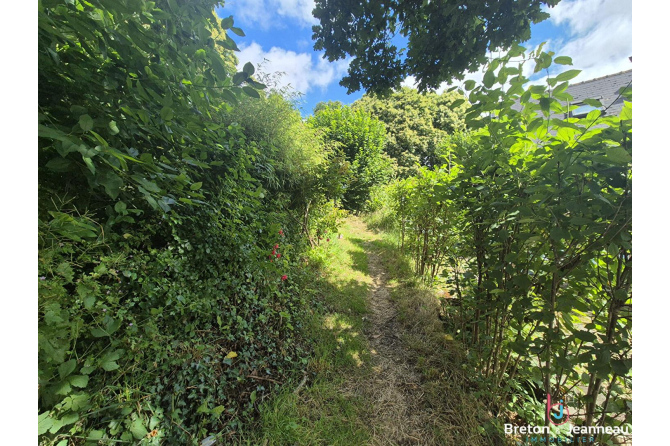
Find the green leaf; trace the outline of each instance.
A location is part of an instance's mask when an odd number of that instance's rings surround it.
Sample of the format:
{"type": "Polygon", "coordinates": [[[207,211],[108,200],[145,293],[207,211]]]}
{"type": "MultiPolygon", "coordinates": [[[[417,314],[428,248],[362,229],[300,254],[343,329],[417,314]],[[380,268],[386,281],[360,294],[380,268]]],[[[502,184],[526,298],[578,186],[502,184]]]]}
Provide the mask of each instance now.
{"type": "Polygon", "coordinates": [[[84,305],[85,309],[90,310],[93,306],[96,300],[96,296],[93,294],[91,294],[84,297],[84,305]]]}
{"type": "Polygon", "coordinates": [[[245,34],[242,29],[235,27],[231,27],[230,30],[237,35],[241,37],[245,37],[245,34]]]}
{"type": "Polygon", "coordinates": [[[464,88],[468,91],[472,90],[475,86],[475,81],[470,79],[470,80],[465,81],[464,86],[464,88]]]}
{"type": "Polygon", "coordinates": [[[193,183],[190,187],[190,190],[195,191],[201,189],[203,183],[201,182],[195,182],[197,183],[193,183]]]}
{"type": "Polygon", "coordinates": [[[89,379],[89,377],[84,375],[72,375],[74,376],[70,376],[68,380],[71,385],[75,387],[81,388],[85,388],[87,386],[89,379]]]}
{"type": "Polygon", "coordinates": [[[621,146],[610,148],[606,150],[605,155],[607,159],[615,164],[621,165],[625,165],[632,162],[632,158],[628,152],[622,147],[621,146]]]}
{"type": "Polygon", "coordinates": [[[223,89],[221,92],[222,96],[223,96],[224,100],[233,104],[237,104],[238,103],[238,99],[237,98],[233,92],[227,89],[223,89]]]}
{"type": "Polygon", "coordinates": [[[554,63],[564,65],[572,65],[573,63],[571,57],[565,56],[559,56],[554,59],[554,63]]]}
{"type": "Polygon", "coordinates": [[[72,166],[72,162],[68,159],[59,157],[58,158],[54,158],[48,161],[45,167],[50,170],[56,172],[66,172],[70,170],[72,166]]]}
{"type": "Polygon", "coordinates": [[[115,121],[110,121],[109,125],[110,131],[113,134],[111,135],[115,135],[119,133],[119,130],[115,121]]]}
{"type": "Polygon", "coordinates": [[[601,101],[594,99],[584,99],[583,102],[584,104],[599,108],[603,106],[601,102],[601,101]]]}
{"type": "Polygon", "coordinates": [[[244,66],[242,71],[249,76],[253,75],[255,71],[255,69],[252,63],[251,62],[247,62],[244,66]]]}
{"type": "Polygon", "coordinates": [[[74,277],[74,272],[69,262],[61,262],[56,269],[56,272],[61,276],[68,282],[66,283],[70,283],[73,281],[74,277]]]}
{"type": "Polygon", "coordinates": [[[144,438],[149,433],[143,423],[143,419],[139,418],[139,417],[132,422],[130,427],[130,431],[135,439],[139,440],[144,438]]]}
{"type": "Polygon", "coordinates": [[[458,99],[450,104],[450,107],[452,110],[460,106],[465,103],[465,99],[461,98],[462,99],[458,99]]]}
{"type": "Polygon", "coordinates": [[[488,70],[485,74],[483,79],[483,83],[486,88],[490,88],[494,85],[496,78],[495,74],[494,74],[493,70],[488,70]]]}
{"type": "Polygon", "coordinates": [[[87,114],[85,114],[80,116],[79,120],[79,124],[81,128],[84,132],[87,132],[93,129],[94,123],[93,119],[87,114]]]}
{"type": "Polygon", "coordinates": [[[160,115],[163,120],[168,121],[172,120],[174,116],[174,112],[172,108],[166,106],[161,109],[160,115]]]}
{"type": "Polygon", "coordinates": [[[221,81],[227,78],[228,74],[226,69],[222,62],[219,53],[211,54],[211,64],[216,74],[217,78],[221,81]]]}
{"type": "Polygon", "coordinates": [[[108,336],[107,332],[99,328],[91,328],[91,330],[90,330],[92,335],[97,338],[102,337],[108,336]]]}
{"type": "Polygon", "coordinates": [[[99,182],[104,188],[107,194],[113,199],[117,198],[123,185],[123,180],[116,174],[113,171],[109,170],[103,174],[99,180],[99,182]]]}
{"type": "Polygon", "coordinates": [[[219,416],[224,412],[225,408],[223,405],[221,405],[212,409],[211,412],[214,415],[218,417],[219,416]]]}
{"type": "Polygon", "coordinates": [[[233,77],[233,84],[235,85],[239,85],[248,79],[249,75],[243,72],[237,72],[233,77]]]}
{"type": "Polygon", "coordinates": [[[115,204],[114,208],[117,213],[122,214],[126,213],[127,206],[123,201],[119,201],[115,204]]]}
{"type": "Polygon", "coordinates": [[[115,370],[119,368],[119,364],[117,362],[113,361],[106,361],[101,363],[102,368],[106,371],[111,371],[115,370]]]}
{"type": "Polygon", "coordinates": [[[49,416],[51,412],[44,412],[38,416],[38,435],[42,435],[46,433],[52,426],[54,422],[53,418],[49,416]]]}
{"type": "Polygon", "coordinates": [[[221,27],[224,29],[228,29],[232,27],[234,23],[234,21],[233,16],[229,16],[229,17],[222,19],[220,23],[221,23],[221,27]]]}
{"type": "Polygon", "coordinates": [[[540,107],[542,111],[549,112],[551,104],[551,99],[547,97],[541,97],[539,100],[540,107]]]}
{"type": "Polygon", "coordinates": [[[233,40],[226,36],[224,40],[217,40],[216,42],[226,49],[233,51],[240,51],[236,44],[233,40]]]}
{"type": "Polygon", "coordinates": [[[244,86],[242,88],[245,94],[246,94],[251,97],[258,99],[260,98],[260,94],[253,88],[249,86],[244,86]]]}
{"type": "Polygon", "coordinates": [[[91,172],[91,173],[95,174],[96,170],[95,166],[91,158],[83,156],[83,160],[91,172]]]}
{"type": "Polygon", "coordinates": [[[577,331],[574,335],[577,339],[587,342],[593,342],[597,340],[597,339],[596,335],[590,332],[583,330],[579,330],[581,331],[577,331]]]}
{"type": "Polygon", "coordinates": [[[207,413],[205,414],[211,413],[211,411],[208,406],[208,400],[206,400],[197,408],[196,413],[207,413]]]}
{"type": "Polygon", "coordinates": [[[568,70],[556,76],[557,81],[561,82],[569,80],[574,78],[580,74],[582,70],[568,70]]]}
{"type": "Polygon", "coordinates": [[[91,440],[95,441],[100,440],[104,437],[104,432],[100,430],[93,430],[88,433],[87,440],[91,440]]]}
{"type": "Polygon", "coordinates": [[[612,369],[617,375],[621,376],[625,376],[629,373],[632,368],[632,360],[628,359],[620,360],[616,359],[612,359],[611,362],[612,369]]]}

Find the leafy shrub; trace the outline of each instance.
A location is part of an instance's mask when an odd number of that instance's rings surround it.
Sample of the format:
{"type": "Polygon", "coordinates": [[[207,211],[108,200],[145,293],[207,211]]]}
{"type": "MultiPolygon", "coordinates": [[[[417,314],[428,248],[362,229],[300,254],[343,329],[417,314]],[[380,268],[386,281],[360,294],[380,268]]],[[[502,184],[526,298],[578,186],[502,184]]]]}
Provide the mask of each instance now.
{"type": "MultiPolygon", "coordinates": [[[[257,399],[302,367],[306,352],[302,320],[311,303],[298,286],[307,280],[299,254],[307,247],[292,199],[299,200],[300,189],[285,193],[272,187],[282,184],[304,184],[317,154],[318,140],[283,157],[275,152],[282,142],[264,139],[229,119],[232,106],[245,103],[247,96],[268,105],[252,64],[233,74],[230,51],[238,48],[227,32],[243,35],[230,17],[219,21],[212,13],[216,2],[207,0],[150,2],[94,0],[73,2],[43,1],[39,8],[39,427],[40,443],[62,445],[101,441],[138,441],[144,444],[196,444],[211,433],[230,438],[253,413],[257,399]]],[[[316,201],[326,200],[319,189],[310,192],[316,201]]]]}
{"type": "MultiPolygon", "coordinates": [[[[575,424],[608,426],[631,423],[632,305],[632,173],[632,109],[630,87],[619,91],[625,103],[619,117],[606,113],[610,105],[591,98],[584,101],[597,108],[583,118],[564,118],[574,106],[566,89],[579,70],[568,70],[546,80],[546,84],[527,87],[522,61],[518,67],[510,60],[525,53],[523,47],[515,47],[505,56],[490,61],[481,86],[472,81],[465,82],[472,104],[465,119],[473,133],[451,138],[445,152],[448,163],[438,170],[426,170],[402,183],[396,201],[400,227],[410,234],[408,247],[415,257],[415,271],[420,275],[433,275],[441,269],[458,304],[451,311],[459,339],[464,343],[500,405],[515,412],[530,414],[513,404],[519,392],[514,380],[535,382],[543,395],[570,396],[570,407],[581,412],[572,419],[575,424]]],[[[542,52],[541,47],[524,58],[534,62],[536,72],[555,64],[571,64],[570,58],[542,52]]]]}
{"type": "Polygon", "coordinates": [[[308,120],[310,125],[321,130],[326,140],[332,142],[350,164],[350,173],[345,185],[342,199],[345,209],[356,211],[362,210],[373,186],[391,181],[395,174],[395,164],[383,151],[386,138],[384,126],[381,122],[371,117],[369,113],[336,103],[319,108],[317,113],[308,120]]]}

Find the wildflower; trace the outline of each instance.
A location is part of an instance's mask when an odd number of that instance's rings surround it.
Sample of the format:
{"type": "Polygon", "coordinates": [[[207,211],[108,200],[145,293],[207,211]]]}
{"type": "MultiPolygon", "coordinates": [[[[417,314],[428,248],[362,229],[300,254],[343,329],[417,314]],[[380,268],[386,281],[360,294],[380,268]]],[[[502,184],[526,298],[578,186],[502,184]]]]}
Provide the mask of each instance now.
{"type": "Polygon", "coordinates": [[[107,312],[107,309],[105,308],[102,309],[103,312],[107,312]]]}
{"type": "Polygon", "coordinates": [[[279,235],[284,236],[283,230],[281,228],[279,231],[279,235]]]}
{"type": "Polygon", "coordinates": [[[287,275],[282,275],[281,280],[283,281],[287,280],[287,275]]]}
{"type": "Polygon", "coordinates": [[[40,279],[42,281],[46,280],[46,276],[40,276],[39,280],[40,279]]]}
{"type": "Polygon", "coordinates": [[[128,326],[128,327],[132,327],[133,325],[133,323],[129,323],[128,326]]]}
{"type": "Polygon", "coordinates": [[[330,242],[330,238],[326,238],[328,239],[325,241],[330,242]]]}
{"type": "Polygon", "coordinates": [[[281,256],[280,252],[279,254],[278,252],[276,255],[277,258],[280,258],[281,256]]]}
{"type": "Polygon", "coordinates": [[[112,292],[109,290],[105,293],[108,295],[112,292]]]}
{"type": "Polygon", "coordinates": [[[278,249],[279,248],[279,244],[275,244],[274,247],[274,249],[278,249]]]}

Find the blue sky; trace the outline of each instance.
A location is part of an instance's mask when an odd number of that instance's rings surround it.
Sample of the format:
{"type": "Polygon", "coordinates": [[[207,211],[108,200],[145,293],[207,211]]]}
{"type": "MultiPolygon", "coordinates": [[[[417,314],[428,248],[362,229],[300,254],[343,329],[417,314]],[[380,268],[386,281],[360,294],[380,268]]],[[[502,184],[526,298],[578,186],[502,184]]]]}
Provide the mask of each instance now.
{"type": "MultiPolygon", "coordinates": [[[[233,36],[242,52],[237,54],[241,65],[249,61],[255,64],[258,70],[274,77],[278,87],[292,86],[293,91],[302,94],[299,104],[303,115],[309,115],[319,101],[336,100],[348,104],[363,96],[361,91],[347,96],[346,89],[338,84],[347,71],[348,61],[344,60],[331,63],[322,58],[322,54],[313,50],[311,26],[317,23],[311,14],[314,5],[313,0],[231,0],[216,12],[222,17],[233,16],[236,25],[244,30],[246,37],[233,36]]],[[[572,56],[573,68],[584,70],[573,82],[581,81],[633,68],[627,57],[632,56],[632,0],[562,0],[556,7],[547,10],[552,18],[531,27],[532,39],[522,45],[530,49],[546,40],[545,50],[552,50],[558,55],[572,56]]],[[[483,76],[481,72],[466,74],[466,79],[481,80],[483,76]]],[[[414,83],[413,79],[408,77],[403,84],[411,87],[414,83]]]]}

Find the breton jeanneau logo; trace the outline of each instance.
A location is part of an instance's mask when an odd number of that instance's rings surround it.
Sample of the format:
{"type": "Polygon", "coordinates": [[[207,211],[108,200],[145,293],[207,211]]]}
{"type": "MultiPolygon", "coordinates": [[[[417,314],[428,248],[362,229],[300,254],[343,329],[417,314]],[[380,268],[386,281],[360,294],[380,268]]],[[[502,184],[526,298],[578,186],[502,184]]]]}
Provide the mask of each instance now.
{"type": "Polygon", "coordinates": [[[556,403],[552,404],[551,395],[547,393],[547,416],[550,422],[555,425],[558,426],[565,424],[569,419],[569,412],[568,408],[563,399],[556,403]]]}

